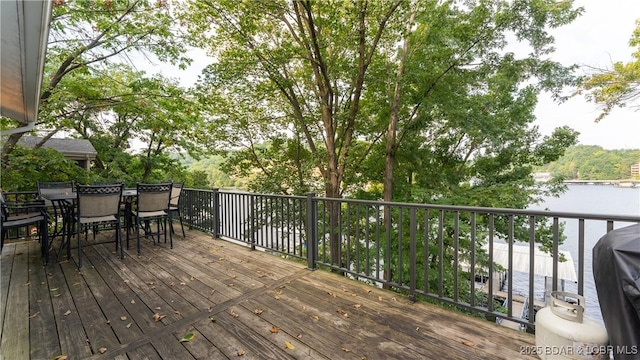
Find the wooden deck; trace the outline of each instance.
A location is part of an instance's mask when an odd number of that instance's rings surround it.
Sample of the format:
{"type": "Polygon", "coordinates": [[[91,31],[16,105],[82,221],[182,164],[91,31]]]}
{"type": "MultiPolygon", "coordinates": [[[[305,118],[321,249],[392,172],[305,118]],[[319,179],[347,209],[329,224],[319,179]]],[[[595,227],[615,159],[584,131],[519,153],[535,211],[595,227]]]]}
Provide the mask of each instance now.
{"type": "Polygon", "coordinates": [[[84,248],[83,269],[78,269],[74,260],[57,262],[43,268],[37,242],[31,241],[5,245],[1,256],[0,353],[2,359],[51,359],[64,354],[69,359],[415,359],[510,359],[529,358],[521,353],[534,345],[534,337],[476,318],[424,303],[411,303],[403,296],[320,270],[311,271],[303,264],[223,241],[196,231],[188,231],[186,239],[176,235],[173,248],[144,241],[142,257],[136,256],[133,248],[121,261],[110,244],[84,248]],[[194,334],[191,341],[180,341],[188,334],[194,334]]]}

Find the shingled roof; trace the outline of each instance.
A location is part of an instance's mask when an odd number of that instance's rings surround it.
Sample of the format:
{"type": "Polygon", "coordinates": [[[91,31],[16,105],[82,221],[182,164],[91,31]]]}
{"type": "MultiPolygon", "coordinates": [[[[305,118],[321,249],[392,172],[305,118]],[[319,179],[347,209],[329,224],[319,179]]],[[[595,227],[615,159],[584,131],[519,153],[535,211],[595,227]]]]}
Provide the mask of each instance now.
{"type": "MultiPolygon", "coordinates": [[[[89,140],[84,139],[58,138],[51,138],[41,147],[46,148],[50,148],[56,150],[61,153],[67,158],[78,161],[87,161],[96,160],[97,152],[89,140]]],[[[17,144],[28,147],[33,148],[42,141],[43,137],[23,136],[17,144]]]]}

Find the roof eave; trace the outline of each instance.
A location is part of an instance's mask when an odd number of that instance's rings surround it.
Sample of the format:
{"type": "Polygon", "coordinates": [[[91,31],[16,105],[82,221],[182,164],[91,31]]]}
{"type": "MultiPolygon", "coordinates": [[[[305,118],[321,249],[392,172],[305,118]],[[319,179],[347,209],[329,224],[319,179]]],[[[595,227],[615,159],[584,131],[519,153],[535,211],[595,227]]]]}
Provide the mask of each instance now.
{"type": "Polygon", "coordinates": [[[1,135],[31,131],[34,127],[38,111],[40,91],[43,79],[44,67],[52,10],[52,2],[47,0],[43,1],[0,1],[1,11],[1,60],[1,77],[0,81],[1,89],[1,115],[15,120],[22,125],[17,128],[1,131],[1,135]]]}

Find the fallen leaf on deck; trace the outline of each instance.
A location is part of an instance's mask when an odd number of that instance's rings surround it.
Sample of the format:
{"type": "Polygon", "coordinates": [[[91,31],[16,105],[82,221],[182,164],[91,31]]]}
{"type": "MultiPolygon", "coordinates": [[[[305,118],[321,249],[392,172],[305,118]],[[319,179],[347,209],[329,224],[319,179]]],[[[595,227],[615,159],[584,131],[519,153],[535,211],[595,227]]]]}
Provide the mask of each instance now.
{"type": "Polygon", "coordinates": [[[240,357],[244,355],[245,353],[245,351],[237,351],[237,356],[240,357]]]}
{"type": "Polygon", "coordinates": [[[255,308],[254,313],[258,315],[262,314],[264,310],[262,309],[256,309],[255,308]]]}
{"type": "Polygon", "coordinates": [[[232,310],[231,309],[230,314],[231,316],[235,318],[238,318],[239,316],[239,314],[232,310]]]}
{"type": "Polygon", "coordinates": [[[131,304],[135,304],[135,300],[132,299],[130,302],[131,304]]]}
{"type": "Polygon", "coordinates": [[[153,316],[153,318],[156,322],[161,320],[165,317],[167,316],[165,315],[161,315],[157,313],[156,312],[153,316]]]}
{"type": "Polygon", "coordinates": [[[68,310],[62,315],[66,316],[70,314],[71,314],[71,310],[68,310]]]}
{"type": "Polygon", "coordinates": [[[420,331],[420,327],[416,327],[416,331],[420,331]]]}
{"type": "Polygon", "coordinates": [[[161,307],[156,307],[155,310],[161,310],[161,307]]]}
{"type": "Polygon", "coordinates": [[[270,329],[270,332],[276,334],[274,333],[278,333],[280,329],[278,327],[274,326],[273,325],[270,329]]]}
{"type": "Polygon", "coordinates": [[[213,308],[210,306],[209,305],[208,311],[209,313],[212,312],[213,308]]]}
{"type": "Polygon", "coordinates": [[[312,318],[316,320],[319,320],[319,316],[317,315],[313,315],[312,318]]]}
{"type": "Polygon", "coordinates": [[[378,300],[381,301],[385,300],[383,299],[382,296],[378,296],[378,300]]]}
{"type": "Polygon", "coordinates": [[[359,308],[363,305],[359,304],[354,304],[353,307],[358,308],[359,308]]]}
{"type": "Polygon", "coordinates": [[[211,316],[210,318],[209,316],[210,321],[214,322],[215,323],[217,321],[215,317],[211,316]]]}
{"type": "Polygon", "coordinates": [[[107,350],[107,348],[103,347],[98,350],[101,354],[104,354],[107,350]]]}
{"type": "Polygon", "coordinates": [[[296,348],[288,341],[285,341],[285,347],[286,349],[290,349],[292,350],[296,348]]]}
{"type": "Polygon", "coordinates": [[[132,325],[132,323],[128,323],[126,326],[126,328],[130,328],[132,325]]]}
{"type": "Polygon", "coordinates": [[[462,345],[463,344],[467,346],[472,347],[474,346],[474,343],[470,341],[464,340],[466,341],[462,341],[462,345]]]}
{"type": "Polygon", "coordinates": [[[183,342],[189,342],[194,339],[195,335],[192,333],[187,333],[178,341],[183,342]]]}
{"type": "Polygon", "coordinates": [[[195,279],[192,275],[190,278],[191,281],[194,281],[195,279]]]}
{"type": "Polygon", "coordinates": [[[130,280],[126,279],[125,278],[124,283],[129,283],[129,281],[130,280]]]}
{"type": "Polygon", "coordinates": [[[49,290],[51,291],[54,292],[52,291],[56,291],[59,289],[57,288],[53,288],[49,290]]]}
{"type": "Polygon", "coordinates": [[[302,339],[303,335],[302,334],[298,334],[296,337],[299,339],[302,339]]]}
{"type": "Polygon", "coordinates": [[[66,355],[60,355],[55,357],[54,357],[50,360],[67,360],[68,358],[68,356],[66,355]]]}
{"type": "Polygon", "coordinates": [[[347,352],[351,352],[351,350],[343,347],[344,348],[341,348],[342,351],[347,352]]]}
{"type": "Polygon", "coordinates": [[[373,291],[369,289],[368,288],[367,293],[371,293],[373,291]]]}
{"type": "Polygon", "coordinates": [[[337,312],[343,315],[343,316],[348,318],[349,316],[347,312],[343,310],[339,309],[338,311],[337,309],[337,312]]]}
{"type": "Polygon", "coordinates": [[[186,285],[186,282],[180,282],[180,285],[184,285],[182,286],[186,285]]]}
{"type": "Polygon", "coordinates": [[[125,316],[121,316],[120,319],[122,321],[124,321],[128,318],[125,316]]]}
{"type": "Polygon", "coordinates": [[[29,318],[34,318],[39,315],[40,312],[39,311],[29,316],[29,318]]]}
{"type": "Polygon", "coordinates": [[[174,313],[178,315],[182,315],[181,314],[179,311],[175,310],[174,309],[174,313]]]}

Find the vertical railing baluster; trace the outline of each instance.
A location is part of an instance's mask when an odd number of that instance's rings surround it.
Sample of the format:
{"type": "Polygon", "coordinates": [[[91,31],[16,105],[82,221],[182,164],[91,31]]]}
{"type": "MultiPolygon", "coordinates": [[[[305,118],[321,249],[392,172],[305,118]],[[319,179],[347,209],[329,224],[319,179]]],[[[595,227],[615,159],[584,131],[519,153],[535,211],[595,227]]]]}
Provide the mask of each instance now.
{"type": "Polygon", "coordinates": [[[309,269],[315,270],[317,267],[316,263],[317,259],[318,243],[316,228],[317,220],[317,208],[314,201],[315,193],[308,193],[306,200],[306,218],[307,226],[306,230],[307,244],[307,265],[309,269]]]}
{"type": "MultiPolygon", "coordinates": [[[[249,229],[251,236],[251,250],[255,250],[256,248],[256,233],[254,230],[255,225],[254,222],[253,216],[250,216],[248,220],[249,220],[249,229]]],[[[250,195],[249,200],[249,208],[252,209],[254,208],[254,197],[250,195]]]]}
{"type": "Polygon", "coordinates": [[[494,311],[493,302],[494,296],[493,292],[494,274],[494,266],[493,262],[494,260],[493,253],[494,229],[494,214],[489,212],[489,230],[488,247],[489,251],[488,273],[488,300],[487,309],[490,313],[494,311]]]}
{"type": "Polygon", "coordinates": [[[584,295],[584,281],[585,259],[585,220],[581,218],[578,221],[578,283],[578,295],[584,295]]]}
{"type": "Polygon", "coordinates": [[[535,301],[534,290],[535,268],[535,251],[536,247],[535,242],[535,216],[530,216],[529,219],[529,289],[528,294],[529,300],[528,319],[531,324],[534,319],[535,301]]]}
{"type": "Polygon", "coordinates": [[[417,281],[416,276],[416,261],[417,257],[416,250],[416,229],[417,225],[416,218],[416,208],[411,206],[410,211],[410,247],[409,251],[410,279],[410,289],[409,298],[411,302],[415,302],[416,298],[415,294],[417,281]]]}
{"type": "Polygon", "coordinates": [[[345,228],[346,236],[345,234],[346,240],[346,255],[345,268],[350,269],[351,259],[351,242],[352,238],[351,233],[351,203],[347,202],[345,211],[346,213],[346,230],[345,228]]]}
{"type": "Polygon", "coordinates": [[[355,248],[356,254],[355,252],[356,257],[355,262],[356,260],[355,271],[357,273],[362,273],[361,268],[360,262],[361,258],[360,253],[361,240],[360,237],[360,211],[361,205],[356,205],[355,222],[355,233],[354,237],[355,241],[355,248]]]}
{"type": "Polygon", "coordinates": [[[430,237],[430,231],[429,208],[426,208],[424,216],[424,249],[423,253],[424,269],[423,268],[424,273],[424,277],[425,289],[426,293],[430,294],[431,292],[429,281],[430,257],[429,259],[430,253],[429,241],[430,237]]]}
{"type": "Polygon", "coordinates": [[[507,279],[508,283],[507,294],[507,315],[512,318],[513,315],[513,271],[514,267],[513,260],[514,231],[514,216],[509,214],[508,219],[508,266],[507,279]]]}
{"type": "Polygon", "coordinates": [[[213,216],[213,226],[214,238],[219,238],[220,236],[220,220],[221,216],[220,212],[219,194],[220,196],[219,189],[215,188],[217,189],[213,189],[213,209],[214,207],[213,216]]]}
{"type": "Polygon", "coordinates": [[[403,208],[398,206],[398,223],[397,250],[398,251],[397,256],[398,260],[397,265],[398,280],[397,282],[399,286],[402,286],[404,279],[404,270],[403,247],[403,228],[404,230],[403,221],[403,208]]]}
{"type": "Polygon", "coordinates": [[[553,258],[552,281],[552,291],[558,291],[558,277],[559,243],[559,217],[553,217],[553,247],[552,254],[553,258]]]}
{"type": "Polygon", "coordinates": [[[476,306],[475,299],[475,281],[476,273],[475,274],[476,259],[476,212],[471,212],[470,215],[470,247],[471,245],[470,262],[470,306],[474,307],[476,306]]]}
{"type": "Polygon", "coordinates": [[[458,280],[459,272],[458,274],[459,260],[459,211],[454,211],[454,248],[453,252],[454,257],[454,261],[453,276],[454,274],[453,283],[454,289],[453,298],[456,303],[458,302],[459,292],[458,285],[459,287],[458,280]]]}
{"type": "Polygon", "coordinates": [[[444,211],[439,209],[438,237],[438,294],[440,297],[444,297],[444,211]]]}

